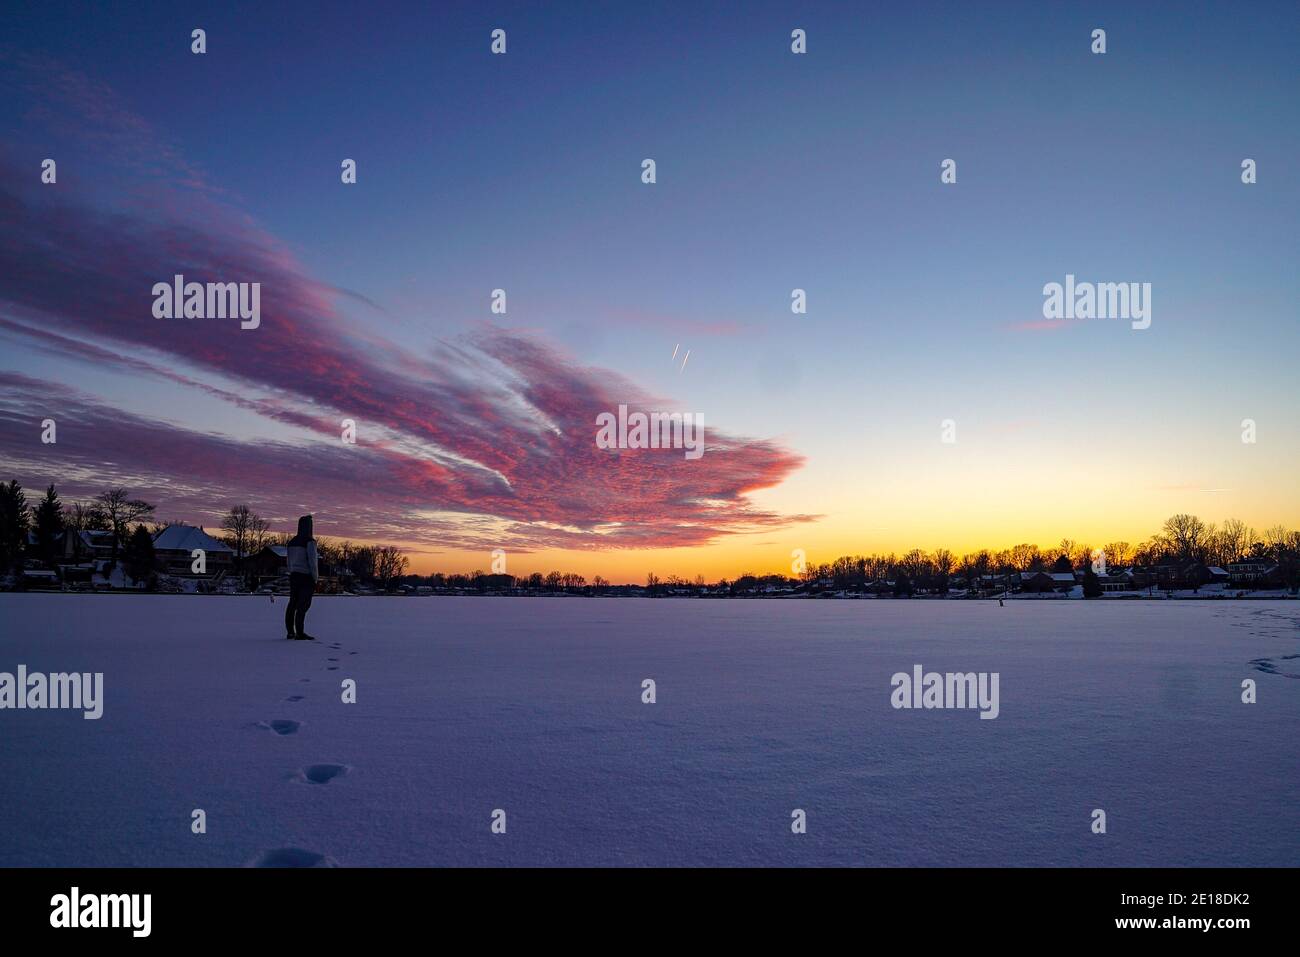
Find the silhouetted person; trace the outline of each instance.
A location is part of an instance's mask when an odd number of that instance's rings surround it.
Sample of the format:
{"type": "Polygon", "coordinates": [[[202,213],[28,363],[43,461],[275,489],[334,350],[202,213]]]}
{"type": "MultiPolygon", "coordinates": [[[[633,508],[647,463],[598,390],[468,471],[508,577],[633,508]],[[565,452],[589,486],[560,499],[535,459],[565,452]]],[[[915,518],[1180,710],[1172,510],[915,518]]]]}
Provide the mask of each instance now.
{"type": "Polygon", "coordinates": [[[318,573],[317,545],[313,535],[313,522],[311,514],[299,518],[297,534],[287,544],[287,564],[290,581],[290,594],[285,616],[285,625],[288,639],[314,640],[314,636],[306,634],[304,630],[305,615],[311,604],[318,573]]]}

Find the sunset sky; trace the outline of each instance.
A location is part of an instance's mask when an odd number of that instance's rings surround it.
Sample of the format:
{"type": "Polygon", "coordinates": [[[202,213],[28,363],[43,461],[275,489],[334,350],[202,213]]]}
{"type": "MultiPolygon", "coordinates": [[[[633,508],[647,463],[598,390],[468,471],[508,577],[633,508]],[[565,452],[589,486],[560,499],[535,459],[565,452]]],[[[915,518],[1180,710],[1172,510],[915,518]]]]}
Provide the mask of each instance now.
{"type": "Polygon", "coordinates": [[[213,525],[231,504],[247,503],[283,531],[310,510],[319,535],[403,544],[416,571],[487,569],[491,550],[505,548],[513,574],[556,569],[620,580],[787,570],[796,547],[814,563],[855,552],[1147,539],[1172,512],[1300,526],[1300,400],[1297,257],[1300,72],[1294,4],[1208,7],[1193,25],[1174,4],[911,4],[892,10],[853,4],[639,5],[215,4],[177,13],[168,4],[134,3],[105,10],[74,3],[0,13],[0,475],[76,500],[118,484],[159,505],[157,517],[213,525]],[[598,450],[595,416],[622,405],[703,415],[708,452],[692,462],[678,450],[598,450]],[[236,320],[153,318],[151,287],[179,273],[191,280],[261,282],[262,327],[243,331],[236,320]],[[1042,287],[1070,274],[1082,281],[1152,283],[1152,324],[1140,332],[1121,319],[1044,321],[1042,287]],[[791,289],[807,289],[808,314],[791,314],[791,289]],[[507,55],[488,52],[495,27],[508,31],[507,55]],[[808,54],[789,52],[794,27],[808,31],[808,54]],[[1107,29],[1108,53],[1089,52],[1093,28],[1107,29]],[[943,159],[957,160],[957,184],[939,183],[943,159]],[[341,419],[357,421],[357,445],[339,440],[341,419]],[[344,158],[357,160],[358,183],[339,182],[344,158]],[[207,54],[189,52],[195,27],[207,30],[207,54]],[[1242,185],[1240,162],[1257,161],[1258,183],[1242,185]],[[489,312],[494,288],[508,294],[506,315],[489,312]],[[41,183],[43,159],[57,160],[57,184],[41,183]],[[641,183],[642,159],[657,161],[657,183],[641,183]],[[57,421],[57,443],[39,441],[44,418],[57,421]],[[942,420],[956,421],[956,443],[940,442],[942,420]],[[1242,419],[1256,421],[1257,442],[1242,443],[1242,419]]]}

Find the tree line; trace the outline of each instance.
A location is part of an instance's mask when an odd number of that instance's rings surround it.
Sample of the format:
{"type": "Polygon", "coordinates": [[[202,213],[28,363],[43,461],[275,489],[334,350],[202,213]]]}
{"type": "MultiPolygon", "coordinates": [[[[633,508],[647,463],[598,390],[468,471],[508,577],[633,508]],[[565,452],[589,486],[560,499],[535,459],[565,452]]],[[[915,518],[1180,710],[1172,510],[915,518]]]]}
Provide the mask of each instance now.
{"type": "MultiPolygon", "coordinates": [[[[159,532],[170,526],[190,524],[179,520],[153,521],[157,506],[134,496],[125,488],[111,488],[89,499],[64,504],[52,483],[34,507],[28,503],[25,490],[16,480],[0,485],[0,576],[21,570],[26,560],[35,559],[53,570],[64,556],[64,534],[69,532],[94,531],[108,533],[111,549],[110,568],[121,562],[127,574],[135,581],[153,584],[160,569],[153,543],[159,532]]],[[[397,546],[364,544],[317,537],[318,554],[327,571],[387,589],[393,587],[409,569],[409,559],[397,546]]],[[[216,538],[232,549],[235,572],[249,580],[255,574],[254,559],[266,546],[285,545],[293,533],[272,531],[270,523],[246,505],[234,505],[222,516],[216,538]]]]}
{"type": "MultiPolygon", "coordinates": [[[[1100,555],[1108,569],[1196,563],[1223,566],[1246,559],[1280,565],[1289,588],[1300,584],[1300,532],[1278,524],[1259,532],[1237,518],[1216,524],[1182,512],[1169,517],[1156,533],[1136,545],[1112,540],[1099,548],[1067,538],[1048,548],[1024,542],[1002,550],[982,549],[957,556],[946,548],[843,556],[826,563],[806,565],[791,576],[745,572],[732,581],[724,579],[708,587],[700,575],[692,583],[678,576],[647,575],[646,589],[655,595],[678,589],[722,588],[733,592],[827,580],[840,589],[887,581],[903,587],[945,592],[955,576],[968,581],[1020,572],[1090,570],[1100,555]]],[[[133,579],[142,581],[158,571],[152,542],[158,531],[180,521],[152,522],[156,507],[121,488],[110,489],[90,499],[63,505],[53,484],[34,507],[17,481],[0,484],[0,575],[21,569],[24,557],[35,558],[53,568],[58,560],[64,531],[96,530],[110,533],[113,564],[120,559],[133,579]]],[[[503,588],[556,592],[602,591],[616,587],[598,574],[590,582],[580,574],[554,571],[519,577],[484,573],[409,575],[409,558],[396,546],[360,544],[347,540],[317,538],[319,557],[326,567],[347,578],[389,590],[399,585],[476,590],[503,588]]],[[[293,534],[272,531],[268,522],[246,505],[235,505],[221,518],[219,538],[234,551],[236,572],[250,579],[254,573],[252,559],[267,545],[284,545],[293,534]]]]}
{"type": "MultiPolygon", "coordinates": [[[[1106,569],[1198,564],[1216,567],[1249,560],[1281,565],[1287,582],[1294,582],[1300,566],[1300,532],[1276,524],[1260,533],[1238,519],[1229,519],[1220,524],[1206,522],[1194,515],[1179,513],[1168,518],[1154,535],[1135,546],[1126,541],[1111,541],[1099,548],[1064,537],[1056,546],[1042,547],[1024,542],[1001,550],[981,549],[958,557],[943,547],[932,552],[914,548],[901,556],[894,553],[844,556],[823,564],[809,564],[797,577],[806,581],[831,579],[836,587],[849,587],[875,581],[902,581],[931,590],[945,590],[950,579],[957,576],[967,581],[1022,572],[1089,570],[1103,561],[1106,569]]],[[[739,580],[760,580],[749,572],[739,580]]]]}

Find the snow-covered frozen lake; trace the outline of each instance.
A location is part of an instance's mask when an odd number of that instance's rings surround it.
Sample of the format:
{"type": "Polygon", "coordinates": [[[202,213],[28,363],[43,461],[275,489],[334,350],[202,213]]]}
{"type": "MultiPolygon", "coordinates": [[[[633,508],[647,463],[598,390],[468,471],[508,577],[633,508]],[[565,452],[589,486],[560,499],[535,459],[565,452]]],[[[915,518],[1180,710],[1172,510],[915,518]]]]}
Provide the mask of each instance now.
{"type": "Polygon", "coordinates": [[[317,598],[307,623],[319,642],[287,642],[281,634],[283,599],[242,597],[0,595],[0,672],[104,672],[104,715],[97,722],[72,711],[0,710],[0,865],[242,866],[278,849],[298,849],[346,865],[1300,865],[1300,604],[1293,602],[866,601],[816,602],[599,599],[317,598]],[[1000,716],[985,721],[973,710],[895,710],[890,676],[917,666],[940,672],[998,672],[1000,716]],[[191,834],[191,811],[206,811],[207,834],[191,834]],[[807,812],[807,834],[791,833],[792,810],[807,812]],[[341,681],[355,679],[357,703],[341,702],[341,681]],[[1257,704],[1240,700],[1246,678],[1257,681],[1257,704]],[[1096,808],[1107,814],[1107,834],[1091,833],[1096,808]],[[495,809],[506,811],[506,834],[490,831],[495,809]],[[656,703],[641,703],[645,678],[656,681],[656,703]]]}

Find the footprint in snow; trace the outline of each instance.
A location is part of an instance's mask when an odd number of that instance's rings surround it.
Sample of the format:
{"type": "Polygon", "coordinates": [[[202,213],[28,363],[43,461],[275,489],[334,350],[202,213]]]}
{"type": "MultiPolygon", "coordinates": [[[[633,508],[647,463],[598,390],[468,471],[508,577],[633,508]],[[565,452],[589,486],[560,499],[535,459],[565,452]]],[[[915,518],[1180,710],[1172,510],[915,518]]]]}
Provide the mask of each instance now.
{"type": "MultiPolygon", "coordinates": [[[[1300,679],[1300,675],[1290,673],[1282,671],[1272,659],[1266,658],[1255,659],[1250,662],[1257,671],[1267,674],[1280,676],[1295,679],[1300,679]]],[[[1283,660],[1298,657],[1294,655],[1290,656],[1283,656],[1283,660]]]]}
{"type": "Polygon", "coordinates": [[[327,784],[334,778],[344,776],[350,772],[351,768],[345,765],[335,764],[315,764],[300,770],[296,776],[299,780],[322,785],[327,784]]]}
{"type": "Polygon", "coordinates": [[[264,851],[246,865],[250,867],[265,868],[335,868],[339,866],[335,860],[319,853],[296,847],[284,847],[264,851]]]}
{"type": "Polygon", "coordinates": [[[285,699],[285,700],[289,702],[295,702],[299,701],[304,700],[304,695],[292,695],[285,699]]]}
{"type": "Polygon", "coordinates": [[[276,720],[256,722],[256,727],[266,730],[271,730],[282,736],[296,733],[301,726],[301,723],[295,720],[285,719],[276,719],[276,720]]]}

